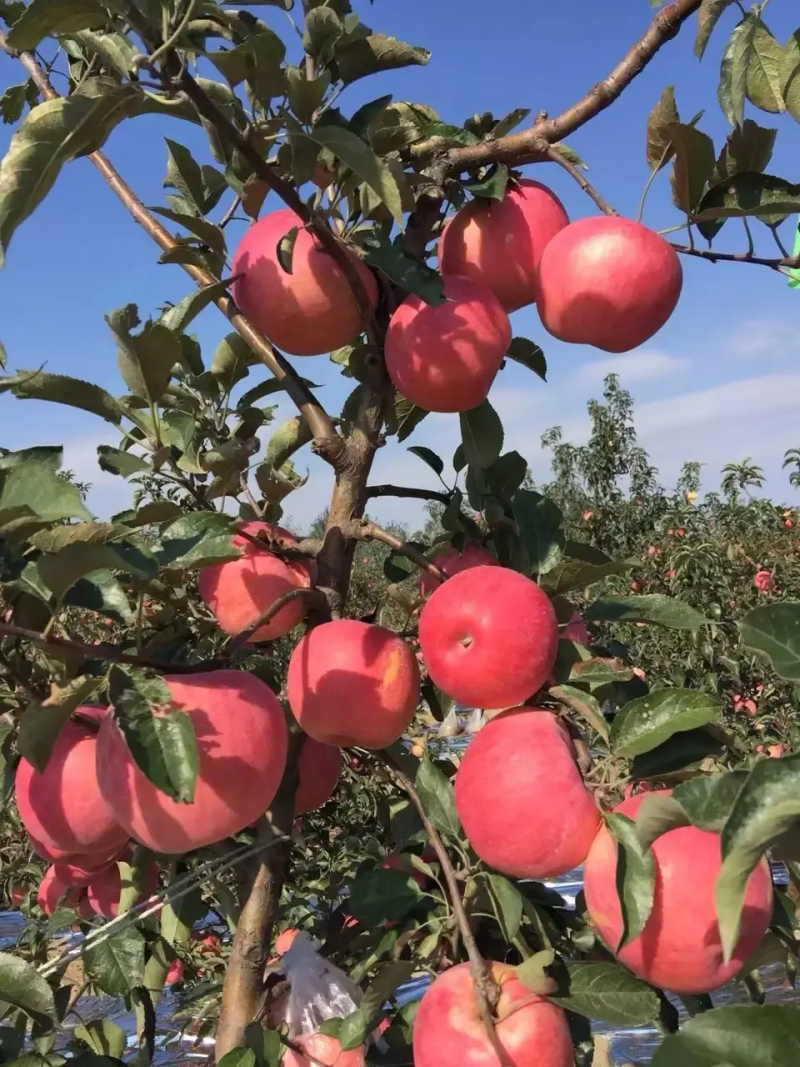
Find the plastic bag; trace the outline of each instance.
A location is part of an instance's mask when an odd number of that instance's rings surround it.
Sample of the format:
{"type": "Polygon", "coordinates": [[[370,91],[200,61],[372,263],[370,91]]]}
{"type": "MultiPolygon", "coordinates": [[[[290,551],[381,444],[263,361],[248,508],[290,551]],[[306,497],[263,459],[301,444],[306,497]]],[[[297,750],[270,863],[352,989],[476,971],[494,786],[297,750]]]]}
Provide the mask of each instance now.
{"type": "Polygon", "coordinates": [[[305,933],[299,932],[290,947],[281,958],[281,970],[290,986],[286,1012],[286,1021],[290,1039],[318,1031],[323,1022],[333,1018],[346,1018],[359,1007],[362,995],[361,991],[344,972],[320,955],[314,942],[305,933]]]}

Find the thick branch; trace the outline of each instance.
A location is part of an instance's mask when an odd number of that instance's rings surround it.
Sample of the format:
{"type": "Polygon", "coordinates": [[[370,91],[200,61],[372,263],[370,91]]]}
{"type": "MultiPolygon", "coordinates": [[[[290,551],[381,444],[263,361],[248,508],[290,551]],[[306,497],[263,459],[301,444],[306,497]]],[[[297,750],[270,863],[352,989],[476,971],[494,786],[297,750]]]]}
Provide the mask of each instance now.
{"type": "Polygon", "coordinates": [[[199,673],[215,669],[220,665],[218,661],[213,660],[192,664],[185,664],[152,660],[142,656],[125,652],[116,645],[91,645],[50,634],[48,635],[12,624],[1,622],[0,627],[0,635],[17,637],[46,648],[65,649],[81,653],[88,659],[127,664],[173,674],[184,673],[199,673]]]}
{"type": "Polygon", "coordinates": [[[605,79],[587,92],[584,96],[554,119],[539,117],[529,129],[500,138],[473,145],[452,149],[445,154],[444,161],[452,173],[496,162],[503,162],[513,165],[542,161],[547,158],[550,146],[569,136],[613,103],[634,79],[647,66],[663,45],[676,36],[682,25],[701,5],[702,0],[675,0],[657,13],[646,31],[605,79]]]}
{"type": "Polygon", "coordinates": [[[434,563],[429,560],[417,549],[400,538],[367,519],[362,519],[353,527],[353,536],[358,539],[365,540],[376,540],[390,547],[397,553],[405,556],[440,582],[447,579],[446,573],[434,563]]]}
{"type": "Polygon", "coordinates": [[[450,494],[431,490],[407,487],[401,487],[388,484],[368,486],[365,495],[366,499],[385,497],[390,497],[436,501],[445,505],[449,505],[451,498],[450,494]]]}
{"type": "Polygon", "coordinates": [[[681,254],[698,257],[714,263],[719,262],[729,262],[748,263],[765,266],[780,271],[800,268],[800,256],[776,258],[758,257],[748,253],[728,253],[720,252],[710,249],[700,249],[690,246],[673,243],[672,247],[681,254]]]}
{"type": "Polygon", "coordinates": [[[469,960],[478,1008],[490,1042],[501,1067],[513,1067],[510,1060],[497,1035],[494,1020],[494,1011],[498,998],[499,992],[488,968],[478,949],[463,903],[457,878],[449,856],[438,832],[429,819],[413,782],[383,754],[379,758],[393,780],[409,797],[419,815],[429,841],[437,856],[447,887],[451,905],[469,960]]]}
{"type": "MultiPolygon", "coordinates": [[[[305,419],[315,439],[318,453],[329,462],[334,462],[341,451],[341,440],[330,418],[312,392],[304,385],[294,369],[255,328],[237,308],[229,296],[222,294],[213,301],[275,378],[283,383],[289,396],[305,419]]],[[[146,208],[102,153],[94,151],[89,158],[134,219],[165,252],[177,247],[178,243],[146,208]]],[[[25,52],[17,54],[7,47],[5,34],[0,29],[0,48],[19,60],[45,99],[55,99],[59,96],[31,53],[25,52]]],[[[190,264],[180,264],[200,288],[219,281],[209,272],[190,264]]]]}
{"type": "Polygon", "coordinates": [[[548,159],[562,167],[578,183],[581,188],[593,201],[602,212],[609,216],[618,216],[618,212],[605,201],[576,166],[555,149],[551,148],[546,155],[548,159]]]}

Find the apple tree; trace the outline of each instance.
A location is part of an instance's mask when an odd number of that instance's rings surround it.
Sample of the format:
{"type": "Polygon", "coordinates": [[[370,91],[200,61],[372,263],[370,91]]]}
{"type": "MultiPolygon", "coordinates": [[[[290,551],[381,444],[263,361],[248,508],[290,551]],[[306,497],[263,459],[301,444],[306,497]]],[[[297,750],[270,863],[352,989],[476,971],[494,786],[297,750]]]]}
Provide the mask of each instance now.
{"type": "MultiPolygon", "coordinates": [[[[779,285],[800,266],[783,223],[800,208],[799,187],[768,170],[776,135],[759,113],[800,115],[800,30],[782,45],[766,26],[763,4],[678,0],[662,6],[608,76],[559,114],[476,114],[460,124],[425,105],[381,95],[354,110],[346,105],[349,86],[430,59],[426,49],[372,30],[347,0],[1,0],[0,47],[21,76],[0,98],[3,121],[16,127],[0,169],[0,258],[13,260],[27,220],[71,161],[84,157],[155,246],[153,260],[189,275],[187,296],[157,309],[130,303],[107,314],[125,393],[1,356],[0,392],[80,409],[109,427],[97,464],[131,484],[131,508],[100,522],[62,465],[61,447],[4,448],[0,461],[0,692],[5,772],[4,862],[23,883],[27,925],[16,952],[0,954],[4,1062],[119,1063],[126,1036],[109,1020],[70,1023],[85,991],[120,995],[136,1014],[139,1063],[154,1057],[157,1005],[166,983],[188,987],[183,1016],[214,1032],[217,1063],[455,1066],[468,1060],[508,1067],[604,1062],[588,1020],[661,1028],[655,1064],[799,1062],[800,1008],[760,1004],[758,965],[774,960],[796,973],[800,755],[762,761],[720,729],[721,702],[698,686],[646,688],[628,659],[593,644],[575,601],[591,587],[585,620],[608,631],[631,622],[703,635],[714,620],[666,594],[606,595],[593,588],[632,567],[590,543],[569,539],[557,500],[531,489],[526,458],[508,450],[490,389],[510,358],[544,380],[547,360],[538,342],[513,336],[508,313],[535,303],[545,335],[621,353],[648,341],[675,311],[683,283],[681,256],[772,270],[779,285]],[[726,33],[717,96],[731,131],[722,146],[679,114],[671,87],[653,104],[644,145],[652,186],[666,167],[680,223],[664,236],[618,214],[567,141],[632,87],[638,73],[693,21],[699,60],[713,35],[726,33]],[[354,984],[354,1011],[328,1010],[310,1026],[287,1027],[287,984],[273,955],[292,952],[294,929],[310,933],[354,984]],[[147,208],[102,149],[110,132],[148,113],[169,125],[165,204],[147,208]],[[420,445],[409,449],[441,479],[441,490],[373,483],[376,450],[403,446],[431,410],[457,416],[462,442],[451,461],[420,445]],[[306,537],[278,525],[293,491],[304,483],[294,459],[308,448],[330,467],[331,491],[323,523],[306,537]],[[369,518],[370,500],[388,496],[435,502],[443,532],[411,540],[369,518]],[[545,161],[564,169],[587,195],[587,217],[571,220],[535,168],[545,161]],[[330,356],[353,387],[338,414],[321,403],[312,360],[330,356]],[[203,352],[191,324],[211,304],[227,319],[213,354],[203,352]],[[585,887],[574,908],[542,882],[583,864],[585,887]],[[715,1008],[710,993],[741,975],[755,1004],[715,1008]],[[773,888],[767,850],[788,862],[790,889],[773,888]],[[274,429],[270,397],[292,400],[298,414],[274,429]],[[457,706],[472,710],[470,746],[456,745],[457,706]],[[199,159],[180,140],[186,122],[208,137],[199,159]],[[227,934],[192,935],[209,912],[227,934]],[[70,924],[83,936],[71,947],[53,939],[70,924]],[[427,987],[421,999],[403,995],[412,978],[427,987]],[[693,1016],[683,1027],[669,990],[693,1016]]],[[[799,605],[757,607],[740,625],[743,640],[789,682],[800,680],[799,605]]]]}

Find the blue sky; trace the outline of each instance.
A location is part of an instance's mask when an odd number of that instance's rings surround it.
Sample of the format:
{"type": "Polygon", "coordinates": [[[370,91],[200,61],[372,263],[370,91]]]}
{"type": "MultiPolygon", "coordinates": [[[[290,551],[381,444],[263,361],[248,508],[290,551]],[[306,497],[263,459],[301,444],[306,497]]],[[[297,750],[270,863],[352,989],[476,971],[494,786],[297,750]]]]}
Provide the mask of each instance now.
{"type": "MultiPolygon", "coordinates": [[[[542,343],[550,367],[547,385],[516,365],[509,365],[495,383],[491,399],[504,418],[507,445],[525,454],[538,477],[545,477],[548,463],[538,444],[542,431],[559,422],[574,442],[586,436],[585,402],[599,395],[603,374],[616,370],[637,401],[637,428],[668,485],[685,459],[705,462],[705,488],[716,488],[721,464],[750,455],[766,469],[773,495],[791,500],[792,493],[779,469],[784,450],[799,444],[800,370],[797,365],[800,294],[772,271],[747,265],[713,265],[684,258],[685,284],[680,305],[667,326],[641,349],[617,358],[587,347],[562,345],[545,334],[532,307],[513,315],[514,332],[542,343]]],[[[426,101],[453,123],[487,109],[498,115],[521,106],[556,114],[608,73],[653,17],[647,0],[618,0],[613,11],[594,0],[566,0],[549,6],[525,0],[497,0],[491,7],[474,0],[356,0],[355,7],[372,27],[432,49],[430,65],[382,75],[348,91],[339,101],[347,115],[366,100],[390,91],[397,100],[426,101]]],[[[114,346],[102,315],[133,301],[144,318],[189,292],[190,281],[177,266],[157,266],[157,249],[128,216],[87,160],[80,160],[66,168],[48,199],[15,235],[0,280],[0,335],[9,355],[9,369],[38,367],[89,378],[119,393],[114,346]]],[[[692,56],[693,23],[654,60],[617,103],[568,141],[590,165],[590,179],[621,213],[635,216],[645,179],[644,134],[647,115],[665,85],[674,84],[681,113],[686,120],[705,106],[701,126],[721,145],[727,129],[715,100],[722,34],[711,44],[702,65],[692,56]]],[[[64,442],[67,463],[94,486],[89,505],[103,517],[128,505],[128,486],[95,467],[96,444],[116,443],[105,424],[80,411],[0,397],[0,444],[7,447],[64,442]]],[[[111,135],[106,153],[146,204],[164,203],[165,135],[189,145],[204,162],[202,134],[188,124],[140,117],[111,135]]],[[[313,473],[308,485],[292,497],[287,509],[300,528],[324,507],[330,487],[325,467],[301,453],[297,466],[313,473]]],[[[796,180],[800,162],[800,127],[789,117],[752,112],[751,118],[780,129],[771,171],[796,180]]],[[[379,453],[374,480],[428,485],[428,469],[402,447],[392,443],[379,453]]],[[[538,165],[527,172],[554,187],[573,218],[595,213],[593,203],[554,165],[538,165]]],[[[296,361],[301,373],[326,386],[319,394],[336,411],[351,385],[322,357],[296,361]]],[[[429,416],[412,442],[433,446],[448,462],[458,441],[457,416],[429,416]]],[[[677,224],[665,171],[651,190],[645,221],[655,229],[677,224]]],[[[208,359],[227,326],[212,307],[194,325],[208,359]]],[[[771,29],[783,41],[796,27],[789,3],[774,3],[767,12],[771,29]]],[[[376,516],[416,522],[420,510],[406,502],[388,502],[375,509],[376,516]]],[[[0,90],[23,79],[17,64],[0,54],[0,90]]],[[[746,247],[736,222],[728,223],[723,246],[739,252],[746,247]]],[[[292,29],[278,11],[265,7],[257,12],[288,37],[292,29]]],[[[11,130],[0,126],[0,150],[5,150],[11,130]]],[[[281,420],[293,413],[284,401],[276,415],[281,420]]],[[[766,255],[775,247],[761,237],[766,255]]]]}

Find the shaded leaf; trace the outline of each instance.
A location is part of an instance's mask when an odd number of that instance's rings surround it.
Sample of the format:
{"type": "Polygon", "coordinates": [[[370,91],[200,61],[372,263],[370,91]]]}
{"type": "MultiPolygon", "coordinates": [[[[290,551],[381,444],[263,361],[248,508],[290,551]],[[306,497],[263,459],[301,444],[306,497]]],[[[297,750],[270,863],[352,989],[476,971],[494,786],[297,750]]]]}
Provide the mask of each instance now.
{"type": "Polygon", "coordinates": [[[383,160],[362,140],[349,130],[337,126],[317,123],[311,130],[309,136],[322,147],[328,149],[374,191],[389,210],[397,225],[401,228],[403,216],[401,192],[393,172],[383,160]]]}
{"type": "Polygon", "coordinates": [[[428,756],[420,762],[415,784],[427,816],[433,824],[440,832],[455,836],[459,833],[460,825],[455,808],[452,783],[428,756]]]}
{"type": "Polygon", "coordinates": [[[39,531],[29,538],[29,542],[42,552],[53,553],[73,543],[82,542],[101,545],[118,538],[122,532],[119,527],[111,523],[96,523],[74,523],[62,525],[39,531]]]}
{"type": "Polygon", "coordinates": [[[744,113],[745,100],[747,93],[748,71],[753,53],[753,40],[757,21],[749,15],[736,26],[727,43],[723,52],[717,96],[721,109],[727,120],[734,126],[742,124],[744,113]]]}
{"type": "Polygon", "coordinates": [[[91,1021],[84,1025],[78,1026],[73,1031],[76,1038],[86,1044],[99,1057],[107,1056],[114,1060],[120,1060],[127,1046],[127,1038],[123,1029],[108,1019],[100,1019],[91,1021]]]}
{"type": "Polygon", "coordinates": [[[532,569],[539,575],[547,574],[558,564],[562,556],[565,542],[565,536],[563,526],[563,515],[554,502],[535,491],[520,489],[513,495],[512,506],[520,537],[527,551],[532,569]]]}
{"type": "Polygon", "coordinates": [[[717,177],[721,183],[739,173],[754,172],[763,172],[770,161],[778,129],[760,127],[754,120],[746,119],[742,125],[732,130],[717,162],[716,169],[717,177]]]}
{"type": "Polygon", "coordinates": [[[381,34],[370,34],[360,39],[342,41],[336,45],[334,52],[336,64],[342,80],[347,84],[379,72],[397,69],[413,65],[426,65],[430,57],[430,50],[408,44],[395,38],[381,34]]]}
{"type": "Polygon", "coordinates": [[[306,52],[323,64],[330,62],[333,55],[334,44],[342,37],[345,31],[338,14],[328,6],[318,6],[306,12],[303,36],[303,47],[306,52]]]}
{"type": "Polygon", "coordinates": [[[671,134],[671,126],[680,122],[675,100],[674,87],[669,85],[662,93],[658,101],[649,114],[647,126],[646,157],[648,165],[652,171],[658,171],[669,162],[675,152],[671,134]]]}
{"type": "Polygon", "coordinates": [[[403,289],[418,296],[427,303],[433,306],[437,306],[445,302],[442,276],[430,267],[420,258],[412,255],[406,251],[400,242],[391,244],[380,241],[371,234],[363,243],[365,262],[380,271],[403,289]]]}
{"type": "Polygon", "coordinates": [[[786,108],[795,120],[800,122],[800,28],[788,40],[783,50],[782,73],[782,92],[786,108]]]}
{"type": "Polygon", "coordinates": [[[492,138],[496,138],[503,137],[527,118],[531,112],[531,108],[516,108],[495,123],[491,129],[490,134],[492,138]]]}
{"type": "Polygon", "coordinates": [[[800,210],[800,184],[793,184],[777,176],[754,173],[736,174],[724,183],[712,187],[701,199],[694,216],[695,220],[718,219],[730,217],[754,216],[766,221],[777,221],[800,210]]]}
{"type": "Polygon", "coordinates": [[[694,45],[695,54],[698,59],[702,58],[711,35],[719,19],[726,9],[733,4],[736,0],[702,0],[698,14],[698,28],[694,45]]]}
{"type": "Polygon", "coordinates": [[[232,331],[224,337],[215,350],[210,367],[210,373],[219,380],[225,392],[230,392],[234,386],[248,374],[248,369],[255,360],[253,351],[244,339],[236,332],[232,331]]]}
{"type": "Polygon", "coordinates": [[[98,454],[98,464],[103,471],[127,478],[138,473],[151,470],[151,466],[147,461],[132,453],[105,445],[100,445],[97,450],[98,454]]]}
{"type": "Polygon", "coordinates": [[[800,1006],[771,1004],[767,1005],[724,1005],[712,1011],[700,1013],[683,1024],[679,1032],[667,1035],[653,1057],[651,1067],[745,1067],[786,1067],[800,1061],[800,1006]]]}
{"type": "Polygon", "coordinates": [[[611,962],[592,963],[584,962],[567,962],[568,989],[550,998],[566,1009],[588,1018],[595,1019],[614,1026],[627,1027],[647,1024],[658,1018],[659,1010],[658,996],[654,989],[630,973],[626,968],[611,962]]]}
{"type": "Polygon", "coordinates": [[[103,24],[107,19],[107,14],[97,0],[31,0],[20,17],[14,23],[8,37],[8,46],[17,51],[33,50],[43,38],[56,34],[65,34],[103,24]]]}
{"type": "Polygon", "coordinates": [[[674,789],[672,796],[681,806],[687,814],[692,824],[703,830],[717,832],[721,832],[736,799],[748,775],[746,771],[738,770],[714,776],[700,776],[678,784],[674,789]]]}
{"type": "Polygon", "coordinates": [[[780,677],[790,681],[800,682],[800,602],[783,602],[756,608],[747,614],[738,624],[744,646],[770,661],[773,668],[780,677]]]}
{"type": "Polygon", "coordinates": [[[438,475],[441,476],[444,470],[444,462],[437,454],[430,449],[424,446],[410,446],[407,450],[421,459],[438,475]]]}
{"type": "Polygon", "coordinates": [[[267,446],[266,455],[266,461],[276,470],[282,468],[295,452],[312,440],[313,436],[305,420],[300,416],[296,416],[283,423],[271,436],[267,446]]]}
{"type": "Polygon", "coordinates": [[[168,309],[160,318],[160,323],[176,333],[180,333],[210,304],[222,296],[233,282],[233,278],[229,278],[196,289],[179,302],[168,309]]]}
{"type": "Polygon", "coordinates": [[[190,150],[183,145],[165,137],[168,153],[167,175],[164,183],[165,187],[173,188],[186,203],[193,207],[198,215],[203,215],[206,196],[204,179],[200,166],[194,159],[190,150]]]}
{"type": "Polygon", "coordinates": [[[762,110],[772,113],[779,113],[786,109],[783,97],[784,69],[784,54],[781,46],[768,29],[761,19],[752,17],[754,22],[751,51],[747,70],[746,87],[748,99],[762,110]]]}
{"type": "Polygon", "coordinates": [[[169,383],[173,365],[180,360],[180,347],[176,334],[162,324],[148,321],[139,335],[130,332],[138,323],[135,305],[129,305],[106,316],[106,320],[116,340],[118,347],[118,367],[125,383],[133,394],[154,403],[161,399],[169,383]]]}
{"type": "Polygon", "coordinates": [[[18,957],[5,952],[0,952],[0,1000],[21,1010],[36,1022],[47,1028],[58,1021],[54,1001],[53,992],[46,980],[40,975],[32,964],[18,957]]]}
{"type": "Polygon", "coordinates": [[[28,705],[21,719],[17,744],[18,751],[40,774],[44,771],[59,733],[69,720],[73,712],[90,698],[102,684],[102,678],[79,677],[69,682],[62,688],[57,688],[42,702],[35,701],[28,705]]]}
{"type": "Polygon", "coordinates": [[[516,451],[512,451],[499,456],[484,472],[484,477],[487,488],[494,494],[504,501],[510,501],[513,495],[523,482],[528,470],[527,460],[516,451]]]}
{"type": "Polygon", "coordinates": [[[543,589],[551,595],[562,594],[577,589],[584,589],[612,575],[623,574],[638,565],[638,560],[611,561],[595,564],[572,558],[566,558],[544,576],[541,584],[543,589]]]}
{"type": "Polygon", "coordinates": [[[612,748],[616,755],[631,757],[650,751],[666,741],[675,733],[698,728],[721,718],[722,702],[706,693],[695,690],[668,688],[654,692],[628,702],[617,714],[611,726],[610,739],[612,748]]]}
{"type": "Polygon", "coordinates": [[[487,873],[485,878],[492,903],[504,940],[509,944],[513,942],[519,932],[523,913],[523,899],[521,894],[514,884],[502,875],[487,873]]]}
{"type": "Polygon", "coordinates": [[[15,396],[22,399],[43,400],[62,404],[92,413],[116,425],[120,423],[122,416],[122,409],[117,400],[102,388],[92,383],[63,375],[46,373],[42,371],[23,371],[18,373],[13,380],[12,391],[15,396]]]}
{"type": "Polygon", "coordinates": [[[58,600],[82,577],[102,569],[121,570],[140,578],[148,579],[155,578],[158,572],[157,561],[146,551],[131,542],[118,542],[111,544],[95,544],[85,541],[76,541],[51,554],[42,554],[36,562],[37,570],[42,581],[58,600]]]}
{"type": "Polygon", "coordinates": [[[118,581],[107,571],[100,570],[85,575],[74,584],[63,597],[63,605],[84,608],[113,617],[128,625],[133,625],[134,615],[126,594],[118,581]]]}
{"type": "Polygon", "coordinates": [[[800,754],[777,759],[764,759],[754,765],[737,795],[721,836],[723,862],[715,890],[716,909],[725,960],[730,959],[739,937],[742,908],[748,879],[768,847],[800,822],[800,754]]]}
{"type": "Polygon", "coordinates": [[[207,915],[207,908],[202,899],[201,890],[197,888],[173,901],[168,899],[163,908],[160,917],[160,934],[171,945],[187,943],[190,939],[192,928],[194,924],[201,921],[207,915]]]}
{"type": "Polygon", "coordinates": [[[356,875],[352,883],[348,905],[348,911],[367,927],[376,928],[385,922],[396,922],[403,918],[423,897],[423,893],[413,878],[404,872],[387,869],[382,869],[356,875]]]}
{"type": "Polygon", "coordinates": [[[106,993],[113,996],[125,996],[141,984],[144,972],[144,941],[140,932],[131,926],[113,933],[105,939],[101,939],[88,943],[84,950],[83,957],[86,968],[93,981],[106,993]]]}
{"type": "Polygon", "coordinates": [[[397,433],[398,441],[401,443],[408,438],[421,421],[430,413],[424,409],[419,407],[400,395],[396,394],[393,412],[392,420],[387,422],[387,433],[397,433]]]}
{"type": "Polygon", "coordinates": [[[484,400],[478,407],[465,412],[461,412],[459,416],[463,446],[467,463],[478,468],[487,468],[496,461],[502,450],[504,435],[501,420],[488,400],[484,400]]]}
{"type": "Polygon", "coordinates": [[[292,274],[292,264],[294,249],[299,230],[299,226],[293,226],[282,236],[277,245],[276,254],[279,263],[284,272],[290,275],[292,274]]]}
{"type": "Polygon", "coordinates": [[[511,340],[507,353],[507,357],[535,372],[543,381],[546,381],[547,367],[545,356],[540,346],[525,338],[516,337],[511,340]]]}
{"type": "Polygon", "coordinates": [[[668,628],[694,630],[708,621],[694,609],[680,600],[659,594],[599,599],[590,604],[584,613],[585,621],[610,621],[622,623],[641,622],[664,626],[668,628]]]}
{"type": "Polygon", "coordinates": [[[77,486],[59,477],[49,464],[39,461],[29,461],[4,470],[0,470],[0,526],[14,518],[29,515],[41,520],[54,521],[70,518],[91,520],[91,516],[84,504],[77,486]]]}
{"type": "Polygon", "coordinates": [[[662,778],[667,775],[684,770],[699,763],[710,755],[720,755],[725,747],[723,743],[704,728],[700,728],[675,734],[669,740],[650,751],[634,758],[631,765],[631,776],[635,779],[662,778]]]}
{"type": "MultiPolygon", "coordinates": [[[[170,220],[186,228],[205,245],[218,255],[223,255],[225,250],[225,242],[224,231],[218,226],[202,218],[189,214],[161,207],[151,207],[149,210],[170,220]]],[[[167,252],[161,256],[161,262],[167,262],[167,252]]]]}
{"type": "Polygon", "coordinates": [[[705,187],[713,172],[716,162],[716,155],[712,139],[706,134],[689,125],[673,122],[666,127],[665,134],[670,137],[674,146],[674,159],[671,179],[674,205],[686,213],[691,213],[702,197],[705,187]]]}
{"type": "Polygon", "coordinates": [[[109,696],[114,712],[114,718],[122,733],[132,757],[141,771],[162,792],[177,802],[192,804],[199,761],[199,751],[191,718],[186,712],[173,707],[169,689],[163,679],[137,671],[127,671],[113,665],[109,677],[109,696]]]}
{"type": "Polygon", "coordinates": [[[655,863],[651,850],[642,847],[636,832],[636,824],[623,814],[605,814],[605,821],[618,842],[616,876],[616,886],[621,906],[622,926],[619,945],[610,946],[615,953],[635,939],[642,932],[651,912],[655,889],[655,863]]]}

